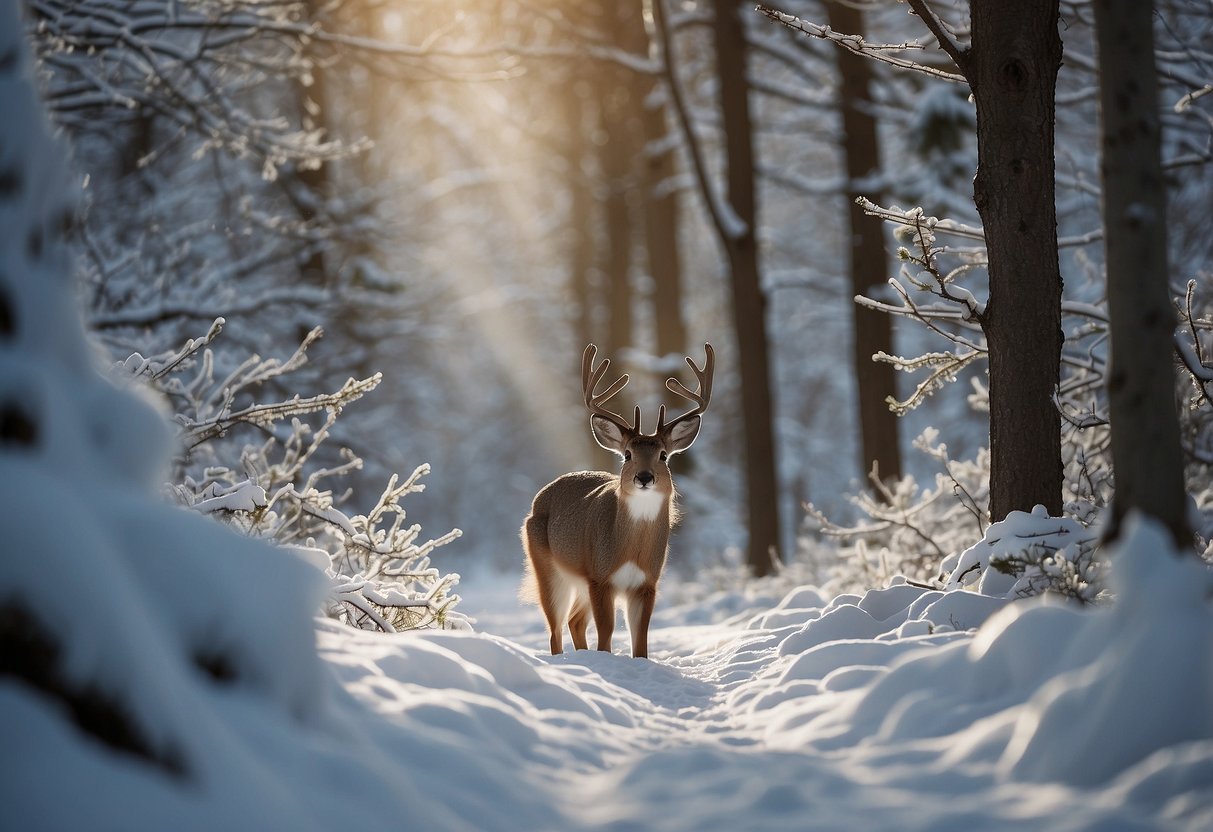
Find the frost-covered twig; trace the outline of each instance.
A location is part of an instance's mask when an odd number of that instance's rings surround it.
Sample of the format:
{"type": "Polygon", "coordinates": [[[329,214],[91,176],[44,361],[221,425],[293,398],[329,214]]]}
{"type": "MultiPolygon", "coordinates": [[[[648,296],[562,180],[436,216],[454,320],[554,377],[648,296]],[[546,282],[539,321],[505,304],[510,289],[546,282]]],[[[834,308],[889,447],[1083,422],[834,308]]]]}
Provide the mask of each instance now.
{"type": "Polygon", "coordinates": [[[981,332],[985,317],[985,305],[970,291],[958,283],[960,279],[982,263],[982,255],[965,252],[959,265],[950,270],[944,270],[938,257],[948,249],[937,244],[935,234],[940,228],[962,236],[980,236],[980,232],[959,224],[927,216],[920,207],[905,211],[895,207],[886,209],[860,196],[856,201],[867,213],[898,224],[898,237],[914,246],[914,251],[902,245],[897,251],[902,264],[899,277],[887,282],[901,303],[895,304],[860,296],[854,300],[864,306],[915,319],[954,345],[954,351],[929,353],[915,357],[902,357],[881,352],[873,356],[874,360],[885,362],[904,372],[928,369],[928,374],[905,401],[889,396],[889,406],[900,414],[915,408],[929,395],[957,376],[968,365],[987,354],[984,338],[970,338],[965,332],[981,332]],[[924,306],[913,299],[906,284],[918,291],[930,294],[942,303],[924,306]]]}
{"type": "Polygon", "coordinates": [[[1185,451],[1193,461],[1205,466],[1213,466],[1213,366],[1203,341],[1213,330],[1213,319],[1204,316],[1195,308],[1196,280],[1188,280],[1183,303],[1179,307],[1179,315],[1183,326],[1177,330],[1174,340],[1176,354],[1191,383],[1191,391],[1181,422],[1185,451]]]}
{"type": "Polygon", "coordinates": [[[336,392],[304,398],[297,395],[285,401],[268,404],[255,404],[234,412],[228,406],[223,408],[220,415],[197,423],[186,417],[180,417],[178,421],[183,426],[188,449],[223,434],[235,426],[241,424],[259,427],[264,427],[285,419],[310,414],[324,410],[337,409],[355,401],[378,385],[382,377],[379,373],[364,380],[349,379],[336,392]]]}
{"type": "Polygon", "coordinates": [[[1213,331],[1213,322],[1202,320],[1193,312],[1193,301],[1196,285],[1196,280],[1189,280],[1185,292],[1185,300],[1180,314],[1186,326],[1187,332],[1180,331],[1176,333],[1175,340],[1176,351],[1185,369],[1189,374],[1197,391],[1192,406],[1197,406],[1205,402],[1213,402],[1213,366],[1206,358],[1201,340],[1201,331],[1213,331]]]}
{"type": "Polygon", "coordinates": [[[910,70],[957,83],[967,83],[965,76],[885,53],[891,51],[903,51],[923,48],[920,43],[912,42],[893,44],[875,44],[864,40],[861,36],[835,32],[827,26],[816,24],[767,6],[758,5],[756,10],[773,21],[810,36],[832,42],[844,49],[902,69],[910,70]]]}
{"type": "Polygon", "coordinates": [[[1178,113],[1182,113],[1188,110],[1194,102],[1206,95],[1213,93],[1213,84],[1206,84],[1198,88],[1190,91],[1179,98],[1173,107],[1174,112],[1178,113]]]}
{"type": "Polygon", "coordinates": [[[914,441],[915,448],[940,462],[941,470],[930,487],[921,487],[909,476],[896,483],[875,484],[876,492],[861,490],[849,498],[863,518],[854,523],[835,523],[813,505],[805,506],[817,533],[836,539],[843,547],[831,578],[842,585],[856,590],[885,584],[897,574],[920,584],[938,584],[941,563],[948,554],[966,548],[975,537],[980,537],[988,523],[988,452],[981,450],[973,461],[952,461],[934,429],[928,429],[914,441]]]}
{"type": "Polygon", "coordinates": [[[925,0],[907,0],[915,15],[919,17],[935,37],[940,47],[953,61],[963,73],[968,71],[968,54],[967,49],[959,44],[942,20],[938,17],[925,0]]]}
{"type": "Polygon", "coordinates": [[[221,332],[226,320],[222,317],[216,317],[205,335],[196,339],[188,339],[180,349],[166,359],[159,362],[149,361],[138,353],[134,353],[123,362],[127,370],[137,376],[146,376],[153,381],[157,381],[172,372],[185,361],[192,358],[198,351],[208,346],[221,332]]]}
{"type": "MultiPolygon", "coordinates": [[[[945,273],[941,270],[937,256],[947,250],[936,244],[935,234],[941,224],[937,218],[929,216],[919,207],[904,212],[894,208],[884,208],[863,197],[858,197],[856,201],[866,213],[899,223],[902,237],[907,238],[915,246],[916,252],[903,246],[898,249],[898,258],[904,262],[920,268],[915,275],[904,264],[900,273],[918,289],[932,293],[938,297],[963,309],[962,320],[980,325],[985,321],[985,304],[978,301],[970,291],[956,284],[956,280],[982,261],[972,259],[945,273]]],[[[968,234],[970,229],[959,224],[943,221],[944,226],[955,233],[968,234]]]]}
{"type": "Polygon", "coordinates": [[[178,405],[182,438],[195,456],[204,451],[217,462],[192,473],[182,469],[179,482],[170,489],[178,503],[218,518],[247,533],[298,550],[328,573],[334,587],[325,609],[330,616],[354,626],[392,632],[419,627],[467,627],[467,619],[455,612],[457,574],[439,572],[428,560],[433,551],[462,535],[458,529],[422,542],[420,525],[408,525],[401,499],[425,489],[420,480],[430,469],[423,464],[402,480],[394,475],[367,514],[350,514],[341,507],[349,495],[336,495],[325,484],[363,466],[362,460],[344,448],[338,464],[318,465],[315,458],[343,408],[378,384],[378,375],[360,382],[351,379],[335,393],[234,408],[234,404],[260,387],[305,365],[307,348],[321,333],[314,329],[286,361],[252,357],[221,378],[214,374],[216,358],[209,345],[219,331],[214,326],[206,339],[191,339],[183,348],[159,357],[124,362],[120,367],[155,384],[178,405]],[[268,431],[269,437],[256,444],[214,446],[220,437],[243,425],[268,431]],[[239,464],[223,463],[222,457],[238,448],[239,464]],[[314,427],[302,417],[323,412],[324,419],[314,427]],[[289,430],[278,429],[289,419],[289,430]]]}

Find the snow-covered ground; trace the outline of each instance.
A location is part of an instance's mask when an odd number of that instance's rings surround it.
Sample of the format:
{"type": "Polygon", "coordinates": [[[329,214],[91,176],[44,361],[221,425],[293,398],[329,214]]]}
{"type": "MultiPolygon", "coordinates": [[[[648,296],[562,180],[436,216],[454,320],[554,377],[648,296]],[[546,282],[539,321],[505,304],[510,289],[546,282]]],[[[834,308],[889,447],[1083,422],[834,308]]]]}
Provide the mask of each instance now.
{"type": "MultiPolygon", "coordinates": [[[[478,616],[478,633],[429,631],[387,636],[319,622],[317,640],[327,682],[308,715],[285,711],[256,690],[195,684],[181,702],[163,702],[187,756],[186,775],[176,776],[82,737],[55,709],[17,686],[0,685],[6,763],[0,817],[34,829],[323,829],[344,826],[419,829],[868,829],[1213,829],[1213,621],[1208,570],[1169,552],[1160,533],[1139,526],[1116,561],[1121,598],[1113,608],[1094,611],[1036,601],[1007,604],[962,590],[941,595],[902,585],[826,601],[811,587],[792,591],[775,607],[702,624],[704,607],[727,607],[730,598],[659,611],[651,637],[652,661],[626,656],[626,632],[613,655],[591,651],[545,656],[546,639],[538,610],[518,606],[510,576],[467,585],[464,609],[478,616]]],[[[306,661],[283,656],[284,673],[306,661]]]]}
{"type": "Polygon", "coordinates": [[[653,661],[587,651],[552,657],[539,653],[546,641],[538,612],[508,603],[510,587],[470,586],[466,605],[493,634],[446,633],[385,638],[334,630],[322,634],[321,649],[349,692],[409,735],[438,734],[446,741],[425,767],[459,775],[424,786],[473,828],[634,829],[1213,829],[1213,632],[1207,571],[1171,556],[1159,535],[1140,527],[1119,562],[1123,597],[1117,608],[1092,612],[1036,601],[1006,606],[966,591],[939,595],[903,585],[824,603],[811,588],[793,591],[778,608],[710,624],[684,624],[696,609],[665,610],[652,633],[653,661]],[[960,629],[994,612],[976,632],[960,629]]]}
{"type": "MultiPolygon", "coordinates": [[[[328,585],[313,564],[164,501],[159,493],[169,436],[154,406],[103,381],[93,369],[55,235],[66,209],[52,186],[63,169],[17,61],[0,62],[0,169],[11,170],[0,199],[0,568],[0,828],[38,830],[573,830],[787,830],[1213,829],[1213,579],[1201,561],[1171,553],[1161,532],[1130,520],[1113,566],[1114,606],[1084,610],[1038,600],[1011,603],[960,587],[937,593],[904,584],[829,599],[807,586],[781,597],[722,592],[683,606],[659,605],[650,635],[651,661],[617,653],[547,654],[539,611],[517,608],[514,576],[467,585],[464,610],[479,619],[477,632],[368,633],[314,618],[328,585]]],[[[0,7],[0,55],[18,49],[16,3],[0,7]]],[[[982,567],[979,546],[957,568],[982,567]]]]}

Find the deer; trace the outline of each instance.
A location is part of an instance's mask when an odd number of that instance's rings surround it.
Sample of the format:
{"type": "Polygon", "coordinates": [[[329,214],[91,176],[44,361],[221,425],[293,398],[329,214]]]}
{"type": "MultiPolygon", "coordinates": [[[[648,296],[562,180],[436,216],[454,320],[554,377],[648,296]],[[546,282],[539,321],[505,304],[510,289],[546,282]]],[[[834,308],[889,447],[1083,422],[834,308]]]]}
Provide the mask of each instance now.
{"type": "Polygon", "coordinates": [[[565,474],[539,490],[521,530],[526,572],[520,594],[524,601],[539,604],[546,619],[552,656],[563,653],[563,632],[567,624],[575,650],[587,649],[587,624],[591,614],[597,630],[597,650],[611,652],[617,597],[624,601],[633,657],[647,658],[649,625],[666,559],[671,529],[677,520],[676,493],[668,463],[671,457],[690,448],[699,434],[702,416],[710,402],[714,369],[714,350],[706,342],[704,365],[700,367],[689,357],[684,358],[699,382],[694,393],[674,377],[665,382],[666,389],[695,404],[693,408],[667,423],[665,405],[660,406],[655,433],[647,434],[641,430],[641,408],[636,405],[632,424],[603,406],[630,381],[626,373],[601,392],[596,391],[611,362],[608,357],[595,367],[597,347],[590,343],[582,354],[582,383],[584,402],[590,413],[590,432],[598,445],[622,458],[621,472],[583,471],[565,474]]]}

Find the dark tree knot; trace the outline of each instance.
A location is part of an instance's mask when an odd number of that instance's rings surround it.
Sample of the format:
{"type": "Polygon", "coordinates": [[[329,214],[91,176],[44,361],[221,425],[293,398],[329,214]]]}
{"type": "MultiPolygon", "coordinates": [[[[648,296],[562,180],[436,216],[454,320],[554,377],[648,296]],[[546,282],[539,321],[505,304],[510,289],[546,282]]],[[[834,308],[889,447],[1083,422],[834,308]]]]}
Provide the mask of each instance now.
{"type": "Polygon", "coordinates": [[[1025,63],[1019,58],[1010,58],[999,66],[997,72],[997,80],[1000,87],[1004,90],[1018,92],[1026,86],[1029,76],[1029,70],[1025,63]]]}

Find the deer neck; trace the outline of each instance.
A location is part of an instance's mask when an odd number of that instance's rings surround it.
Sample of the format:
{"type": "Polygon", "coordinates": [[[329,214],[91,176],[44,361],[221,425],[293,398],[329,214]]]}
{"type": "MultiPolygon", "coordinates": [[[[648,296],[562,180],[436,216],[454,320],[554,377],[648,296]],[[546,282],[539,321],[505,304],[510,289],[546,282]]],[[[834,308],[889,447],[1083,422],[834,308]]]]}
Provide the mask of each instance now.
{"type": "Polygon", "coordinates": [[[668,506],[670,498],[670,494],[655,488],[641,490],[635,490],[627,492],[620,491],[619,500],[622,505],[624,516],[628,521],[644,523],[658,521],[668,525],[668,506]]]}

